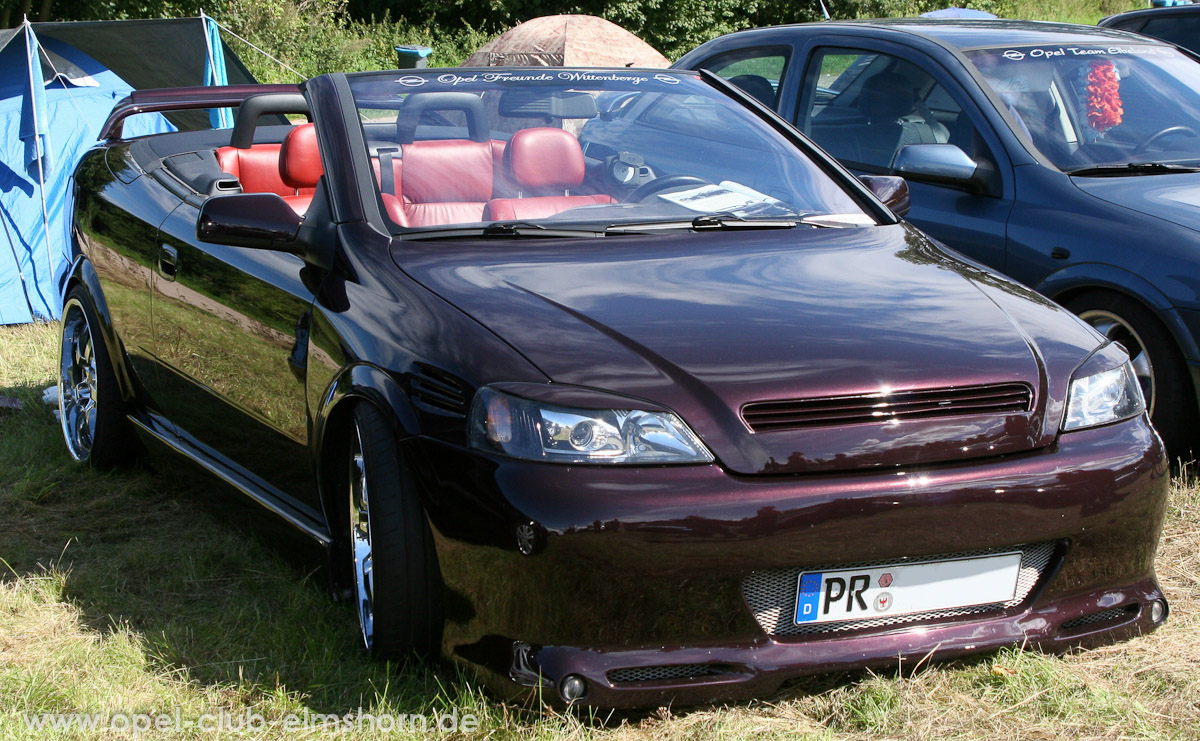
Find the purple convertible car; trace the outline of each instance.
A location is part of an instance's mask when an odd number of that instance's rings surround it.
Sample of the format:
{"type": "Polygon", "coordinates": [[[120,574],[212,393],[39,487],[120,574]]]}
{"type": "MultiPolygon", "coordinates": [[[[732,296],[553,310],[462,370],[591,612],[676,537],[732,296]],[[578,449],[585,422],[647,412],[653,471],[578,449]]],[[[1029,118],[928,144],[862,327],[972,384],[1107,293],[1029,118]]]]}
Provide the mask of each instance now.
{"type": "Polygon", "coordinates": [[[1028,645],[1053,650],[1153,631],[1168,615],[1153,569],[1169,473],[1125,350],[1050,301],[942,247],[902,220],[908,189],[899,177],[854,177],[768,111],[707,72],[541,69],[337,73],[286,86],[143,91],[120,104],[76,172],[75,261],[64,287],[60,415],[70,454],[100,467],[119,463],[135,437],[158,454],[170,450],[218,476],[327,555],[334,592],[352,599],[365,647],[378,656],[443,656],[477,669],[499,693],[602,708],[678,704],[767,694],[798,675],[1028,645]],[[236,126],[123,140],[120,122],[130,114],[237,106],[236,126]],[[279,114],[306,114],[311,123],[289,124],[279,114]]]}

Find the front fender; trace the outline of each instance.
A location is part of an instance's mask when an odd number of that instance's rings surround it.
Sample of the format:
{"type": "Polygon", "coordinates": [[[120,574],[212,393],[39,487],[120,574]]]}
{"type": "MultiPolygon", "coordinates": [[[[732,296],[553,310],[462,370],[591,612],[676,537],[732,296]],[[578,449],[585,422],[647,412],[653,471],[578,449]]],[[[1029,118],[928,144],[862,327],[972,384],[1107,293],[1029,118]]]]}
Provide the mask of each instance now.
{"type": "Polygon", "coordinates": [[[317,450],[322,450],[331,424],[347,409],[346,404],[360,399],[370,401],[386,412],[391,411],[390,418],[394,421],[397,440],[403,440],[419,433],[419,422],[417,414],[400,383],[390,374],[377,366],[366,364],[356,364],[342,369],[332,381],[314,412],[313,446],[317,450]]]}
{"type": "MultiPolygon", "coordinates": [[[[378,366],[361,363],[342,368],[330,383],[312,413],[313,427],[310,443],[318,476],[318,488],[325,521],[331,532],[336,532],[345,519],[336,497],[338,491],[337,478],[340,472],[335,456],[329,455],[327,445],[336,446],[338,441],[333,437],[348,429],[352,407],[358,400],[376,404],[394,424],[397,441],[411,438],[419,432],[418,417],[402,387],[393,376],[378,366]]],[[[335,594],[346,585],[338,583],[342,573],[339,566],[348,556],[345,542],[335,537],[329,556],[330,573],[335,594]]]]}
{"type": "Polygon", "coordinates": [[[1143,277],[1114,265],[1099,263],[1081,263],[1068,266],[1047,276],[1034,288],[1040,293],[1060,302],[1067,301],[1072,294],[1089,289],[1102,289],[1124,294],[1142,303],[1154,312],[1167,328],[1175,340],[1185,358],[1190,362],[1200,361],[1200,347],[1181,317],[1166,295],[1143,277]]]}

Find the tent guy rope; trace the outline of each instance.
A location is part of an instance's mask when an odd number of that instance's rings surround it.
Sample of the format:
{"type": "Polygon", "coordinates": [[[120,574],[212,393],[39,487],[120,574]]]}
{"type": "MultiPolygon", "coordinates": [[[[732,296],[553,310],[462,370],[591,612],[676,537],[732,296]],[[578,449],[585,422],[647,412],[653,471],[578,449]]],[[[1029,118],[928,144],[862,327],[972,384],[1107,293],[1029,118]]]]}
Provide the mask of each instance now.
{"type": "Polygon", "coordinates": [[[206,16],[211,20],[222,30],[278,64],[299,77],[301,81],[309,79],[300,72],[247,39],[241,36],[211,16],[206,16]]]}

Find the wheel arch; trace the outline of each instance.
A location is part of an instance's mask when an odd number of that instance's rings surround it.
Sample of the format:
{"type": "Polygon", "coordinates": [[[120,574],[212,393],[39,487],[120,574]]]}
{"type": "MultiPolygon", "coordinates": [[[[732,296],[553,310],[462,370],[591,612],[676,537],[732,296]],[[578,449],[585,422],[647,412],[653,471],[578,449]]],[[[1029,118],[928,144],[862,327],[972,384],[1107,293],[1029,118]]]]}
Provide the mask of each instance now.
{"type": "Polygon", "coordinates": [[[1065,304],[1077,296],[1089,291],[1097,290],[1120,294],[1139,303],[1157,318],[1174,340],[1185,360],[1191,362],[1200,361],[1200,347],[1167,296],[1145,278],[1115,266],[1090,263],[1070,266],[1048,276],[1033,288],[1058,303],[1065,304]]]}
{"type": "MultiPolygon", "coordinates": [[[[318,487],[323,513],[331,533],[337,533],[343,514],[337,497],[341,460],[339,453],[347,439],[345,434],[352,423],[354,406],[358,403],[371,403],[380,409],[391,422],[398,442],[417,434],[419,430],[419,420],[402,386],[393,376],[377,366],[358,364],[343,369],[330,384],[315,412],[312,442],[318,476],[318,487]]],[[[339,538],[334,537],[335,559],[337,550],[343,547],[339,538]]]]}
{"type": "Polygon", "coordinates": [[[85,256],[78,255],[62,281],[62,295],[64,299],[73,288],[80,286],[87,292],[100,323],[99,334],[105,345],[123,400],[131,403],[136,398],[136,388],[127,361],[121,341],[114,327],[111,314],[101,285],[100,278],[95,268],[85,256]]]}

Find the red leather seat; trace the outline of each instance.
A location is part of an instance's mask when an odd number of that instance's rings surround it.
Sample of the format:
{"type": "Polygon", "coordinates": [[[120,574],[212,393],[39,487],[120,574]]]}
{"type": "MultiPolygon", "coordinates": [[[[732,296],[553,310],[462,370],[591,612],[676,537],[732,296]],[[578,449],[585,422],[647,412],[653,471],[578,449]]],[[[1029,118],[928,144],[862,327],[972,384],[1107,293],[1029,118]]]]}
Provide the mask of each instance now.
{"type": "MultiPolygon", "coordinates": [[[[397,145],[390,148],[380,148],[381,153],[386,151],[391,153],[389,159],[393,167],[392,185],[390,189],[383,189],[384,178],[381,173],[381,162],[385,161],[382,154],[372,155],[371,162],[377,184],[381,187],[381,192],[394,196],[399,195],[402,176],[403,158],[403,152],[414,143],[403,145],[397,145]]],[[[506,189],[501,179],[503,159],[506,146],[506,142],[498,140],[489,140],[492,154],[493,190],[494,195],[506,189]]]]}
{"type": "Polygon", "coordinates": [[[497,220],[501,221],[540,218],[582,206],[611,203],[615,200],[607,194],[571,195],[570,189],[579,186],[585,179],[585,160],[578,141],[574,135],[562,129],[543,127],[522,130],[514,134],[505,151],[507,167],[519,190],[517,198],[496,198],[487,203],[483,216],[484,221],[497,220]]]}
{"type": "Polygon", "coordinates": [[[484,207],[493,194],[494,165],[493,143],[465,140],[416,141],[401,146],[401,156],[392,159],[396,198],[385,192],[384,203],[390,218],[401,226],[417,227],[482,221],[484,207]]]}
{"type": "Polygon", "coordinates": [[[284,200],[299,214],[303,215],[311,203],[315,187],[323,172],[314,124],[308,123],[293,127],[282,144],[277,162],[277,171],[283,183],[293,189],[293,195],[284,195],[284,200]]]}
{"type": "Polygon", "coordinates": [[[279,161],[281,144],[257,144],[248,149],[241,149],[229,146],[221,147],[216,150],[218,164],[223,171],[238,178],[244,193],[276,193],[282,196],[295,195],[295,190],[284,183],[279,174],[279,161]]]}
{"type": "Polygon", "coordinates": [[[373,164],[387,214],[400,226],[420,227],[481,221],[485,205],[495,195],[505,143],[490,138],[489,120],[480,95],[464,92],[438,92],[434,93],[413,93],[407,96],[397,115],[395,140],[399,146],[388,156],[383,149],[373,164]],[[418,130],[430,113],[453,112],[466,123],[465,131],[455,131],[456,139],[418,139],[418,130]],[[391,172],[382,170],[390,160],[391,172]]]}

